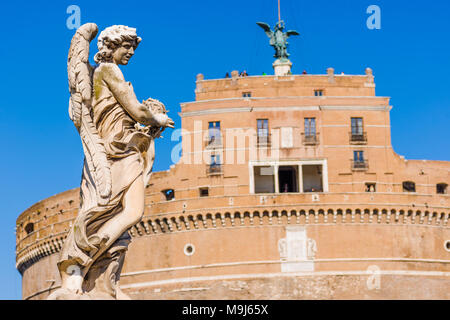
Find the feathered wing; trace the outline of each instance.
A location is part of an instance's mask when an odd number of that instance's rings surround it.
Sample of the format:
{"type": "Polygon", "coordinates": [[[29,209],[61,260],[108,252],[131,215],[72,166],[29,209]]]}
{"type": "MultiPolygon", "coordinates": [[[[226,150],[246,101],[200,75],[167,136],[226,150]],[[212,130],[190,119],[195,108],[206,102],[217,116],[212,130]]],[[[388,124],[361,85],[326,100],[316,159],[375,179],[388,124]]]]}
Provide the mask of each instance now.
{"type": "Polygon", "coordinates": [[[291,36],[297,36],[301,34],[294,30],[290,30],[286,32],[286,33],[288,37],[291,36]]]}
{"type": "Polygon", "coordinates": [[[80,27],[72,39],[68,57],[68,74],[69,88],[71,96],[69,103],[69,114],[70,118],[74,123],[81,136],[87,166],[94,179],[97,196],[97,204],[102,205],[107,204],[111,195],[112,188],[111,183],[111,173],[104,145],[97,131],[91,115],[91,105],[93,86],[92,79],[93,69],[89,62],[89,43],[96,37],[98,30],[97,24],[92,23],[87,23],[80,27]]]}
{"type": "Polygon", "coordinates": [[[257,22],[256,24],[262,28],[265,32],[268,37],[271,38],[273,34],[273,32],[270,28],[270,27],[267,23],[261,22],[257,22]]]}

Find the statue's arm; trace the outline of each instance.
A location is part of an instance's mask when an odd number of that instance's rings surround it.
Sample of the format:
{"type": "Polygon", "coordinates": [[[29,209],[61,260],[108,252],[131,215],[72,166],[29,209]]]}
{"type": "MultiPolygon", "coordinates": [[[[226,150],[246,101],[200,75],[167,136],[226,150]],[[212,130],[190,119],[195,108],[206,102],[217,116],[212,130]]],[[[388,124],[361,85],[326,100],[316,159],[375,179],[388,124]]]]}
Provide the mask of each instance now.
{"type": "Polygon", "coordinates": [[[102,65],[102,77],[116,99],[134,120],[145,125],[160,125],[154,114],[151,111],[138,101],[131,84],[126,82],[121,71],[117,65],[110,63],[102,65]]]}

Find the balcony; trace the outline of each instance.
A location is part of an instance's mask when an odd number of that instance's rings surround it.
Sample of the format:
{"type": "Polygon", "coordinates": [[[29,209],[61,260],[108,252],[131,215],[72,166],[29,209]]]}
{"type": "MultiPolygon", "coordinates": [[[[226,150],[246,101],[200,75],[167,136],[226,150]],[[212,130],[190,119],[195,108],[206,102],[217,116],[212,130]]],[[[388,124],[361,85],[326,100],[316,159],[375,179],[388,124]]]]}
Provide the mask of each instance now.
{"type": "Polygon", "coordinates": [[[319,143],[319,133],[314,134],[309,134],[305,135],[305,133],[302,133],[302,141],[303,145],[311,146],[318,145],[319,143]]]}
{"type": "Polygon", "coordinates": [[[268,134],[264,135],[257,135],[257,147],[270,147],[271,145],[271,134],[268,134]]]}
{"type": "Polygon", "coordinates": [[[350,139],[350,144],[359,144],[357,145],[367,144],[367,133],[365,132],[357,133],[351,132],[349,133],[350,139]]]}
{"type": "Polygon", "coordinates": [[[351,160],[352,162],[352,170],[355,171],[364,171],[368,170],[369,166],[368,161],[366,160],[362,160],[354,161],[356,160],[351,160]]]}
{"type": "Polygon", "coordinates": [[[214,175],[222,175],[223,173],[223,169],[221,164],[211,164],[207,167],[207,172],[205,173],[209,176],[214,175]]]}

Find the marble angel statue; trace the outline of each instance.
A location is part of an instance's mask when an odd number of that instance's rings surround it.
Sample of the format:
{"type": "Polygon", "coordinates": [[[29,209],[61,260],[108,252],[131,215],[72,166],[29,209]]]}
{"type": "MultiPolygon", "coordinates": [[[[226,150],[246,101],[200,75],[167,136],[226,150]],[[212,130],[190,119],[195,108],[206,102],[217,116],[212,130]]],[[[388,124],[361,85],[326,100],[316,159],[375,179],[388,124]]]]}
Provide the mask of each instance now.
{"type": "Polygon", "coordinates": [[[89,63],[89,44],[96,36],[98,29],[95,24],[89,23],[80,27],[72,39],[68,59],[68,74],[70,94],[69,115],[80,135],[85,156],[80,192],[80,206],[78,214],[64,243],[57,266],[61,276],[61,288],[51,294],[48,299],[125,299],[129,298],[120,290],[118,283],[126,251],[131,238],[128,233],[128,229],[140,221],[144,212],[144,191],[150,177],[155,154],[154,141],[166,127],[173,128],[174,122],[167,116],[165,106],[156,99],[148,99],[140,103],[137,99],[131,83],[126,82],[118,65],[127,65],[141,40],[136,33],[136,29],[120,25],[111,26],[102,31],[98,38],[98,51],[94,58],[97,65],[93,68],[89,63]]]}

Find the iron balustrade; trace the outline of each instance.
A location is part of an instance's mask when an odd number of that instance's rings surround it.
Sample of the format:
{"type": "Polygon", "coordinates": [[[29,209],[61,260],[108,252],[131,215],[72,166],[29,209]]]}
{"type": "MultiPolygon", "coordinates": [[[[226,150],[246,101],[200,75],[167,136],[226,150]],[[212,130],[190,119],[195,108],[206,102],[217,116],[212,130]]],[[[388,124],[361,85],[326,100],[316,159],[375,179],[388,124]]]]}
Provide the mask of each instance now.
{"type": "Polygon", "coordinates": [[[210,164],[207,168],[207,175],[219,175],[223,173],[222,166],[221,164],[210,164]]]}
{"type": "Polygon", "coordinates": [[[355,144],[366,144],[367,142],[367,133],[365,132],[358,133],[352,132],[349,133],[350,139],[350,143],[355,144]]]}
{"type": "Polygon", "coordinates": [[[352,170],[368,170],[369,166],[368,160],[360,160],[354,161],[356,160],[351,160],[352,164],[352,170]]]}
{"type": "Polygon", "coordinates": [[[302,141],[303,145],[317,145],[319,144],[319,140],[318,135],[319,137],[319,133],[312,134],[308,134],[302,133],[302,141]]]}
{"type": "Polygon", "coordinates": [[[262,135],[257,135],[257,146],[260,147],[267,147],[271,145],[271,135],[269,132],[268,134],[262,135]]]}

